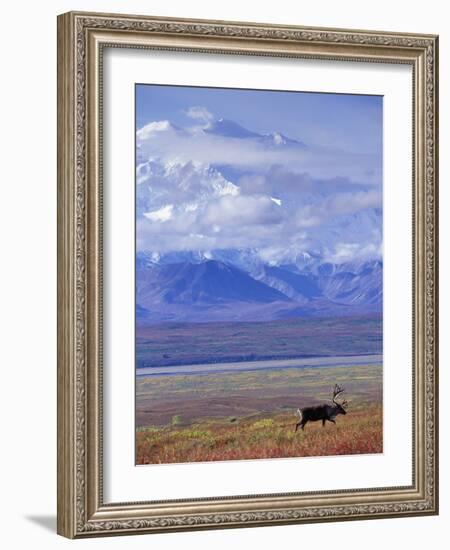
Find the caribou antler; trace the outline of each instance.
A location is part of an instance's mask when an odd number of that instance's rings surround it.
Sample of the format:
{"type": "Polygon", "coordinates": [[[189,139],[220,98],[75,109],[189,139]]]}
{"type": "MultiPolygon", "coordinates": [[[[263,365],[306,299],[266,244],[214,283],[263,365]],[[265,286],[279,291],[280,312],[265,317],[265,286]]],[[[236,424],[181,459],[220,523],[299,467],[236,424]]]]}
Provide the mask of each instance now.
{"type": "MultiPolygon", "coordinates": [[[[338,404],[339,404],[336,400],[337,397],[345,391],[346,390],[337,384],[335,384],[333,392],[333,403],[338,404]]],[[[343,406],[347,405],[347,401],[345,401],[341,404],[339,405],[343,406]]]]}

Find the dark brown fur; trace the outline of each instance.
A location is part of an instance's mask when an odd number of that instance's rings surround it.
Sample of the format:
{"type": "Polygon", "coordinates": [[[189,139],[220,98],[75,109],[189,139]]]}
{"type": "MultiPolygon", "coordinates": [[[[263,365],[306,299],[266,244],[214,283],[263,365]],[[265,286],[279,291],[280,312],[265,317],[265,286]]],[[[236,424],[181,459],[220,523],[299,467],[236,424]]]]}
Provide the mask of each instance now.
{"type": "Polygon", "coordinates": [[[302,408],[297,410],[297,413],[299,420],[295,428],[295,432],[297,432],[299,425],[303,431],[307,422],[312,421],[322,421],[322,425],[325,426],[325,422],[328,421],[335,424],[335,417],[340,414],[346,415],[345,405],[347,405],[347,401],[340,403],[336,402],[336,397],[344,392],[343,388],[336,384],[333,391],[333,405],[324,404],[302,408]]]}

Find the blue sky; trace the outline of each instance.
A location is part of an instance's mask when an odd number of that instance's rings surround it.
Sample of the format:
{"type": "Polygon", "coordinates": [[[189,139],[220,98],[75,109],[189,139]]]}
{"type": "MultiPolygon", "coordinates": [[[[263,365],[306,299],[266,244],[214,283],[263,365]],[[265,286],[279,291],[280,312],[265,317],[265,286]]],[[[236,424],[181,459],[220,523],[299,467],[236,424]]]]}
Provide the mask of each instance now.
{"type": "Polygon", "coordinates": [[[137,249],[159,254],[191,250],[207,255],[216,250],[251,249],[265,261],[275,263],[287,262],[305,252],[317,254],[326,261],[340,262],[382,256],[382,97],[331,94],[145,85],[136,85],[136,117],[137,249]]]}

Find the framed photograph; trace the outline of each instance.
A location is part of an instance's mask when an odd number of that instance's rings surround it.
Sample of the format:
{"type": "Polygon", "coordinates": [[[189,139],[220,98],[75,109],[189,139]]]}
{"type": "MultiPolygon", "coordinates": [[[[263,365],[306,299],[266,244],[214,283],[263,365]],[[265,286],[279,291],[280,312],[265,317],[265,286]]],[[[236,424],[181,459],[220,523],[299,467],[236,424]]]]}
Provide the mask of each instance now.
{"type": "Polygon", "coordinates": [[[109,535],[438,514],[438,364],[437,195],[438,37],[427,35],[71,12],[58,17],[58,532],[69,538],[109,535]]]}

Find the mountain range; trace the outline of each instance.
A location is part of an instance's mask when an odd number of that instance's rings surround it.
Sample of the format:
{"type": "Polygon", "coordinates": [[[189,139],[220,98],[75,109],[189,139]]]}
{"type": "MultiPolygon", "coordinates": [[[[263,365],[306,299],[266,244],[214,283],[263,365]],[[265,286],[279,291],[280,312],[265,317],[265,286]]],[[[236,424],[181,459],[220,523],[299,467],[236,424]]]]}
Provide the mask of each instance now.
{"type": "Polygon", "coordinates": [[[136,314],[138,323],[232,321],[264,321],[296,317],[323,317],[361,315],[381,312],[383,297],[383,267],[381,259],[382,221],[381,185],[376,175],[377,164],[370,159],[327,147],[319,147],[288,137],[281,132],[257,133],[232,120],[214,117],[206,126],[183,128],[167,120],[153,121],[137,131],[136,172],[136,314]]]}
{"type": "Polygon", "coordinates": [[[148,254],[138,253],[136,265],[136,312],[138,323],[173,322],[244,321],[264,321],[294,317],[323,317],[357,315],[382,312],[382,263],[378,261],[342,264],[323,263],[301,270],[295,265],[274,266],[263,264],[253,266],[250,272],[222,260],[197,257],[169,263],[166,261],[174,258],[161,258],[157,261],[148,254]]]}

